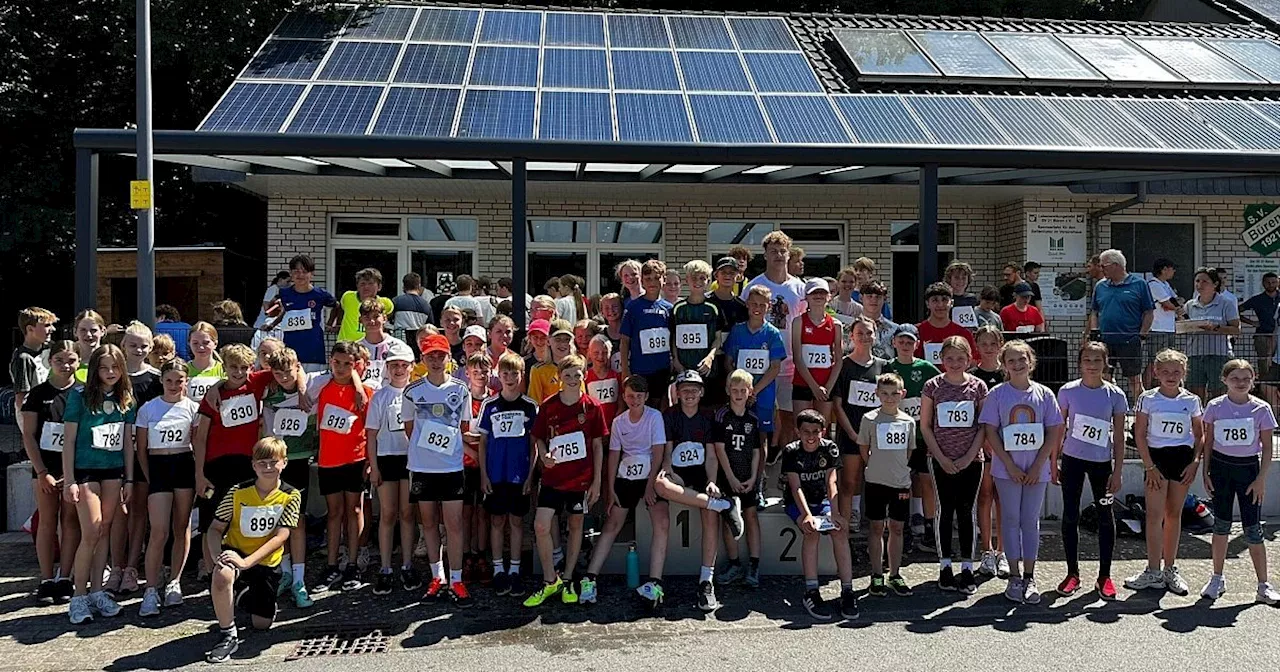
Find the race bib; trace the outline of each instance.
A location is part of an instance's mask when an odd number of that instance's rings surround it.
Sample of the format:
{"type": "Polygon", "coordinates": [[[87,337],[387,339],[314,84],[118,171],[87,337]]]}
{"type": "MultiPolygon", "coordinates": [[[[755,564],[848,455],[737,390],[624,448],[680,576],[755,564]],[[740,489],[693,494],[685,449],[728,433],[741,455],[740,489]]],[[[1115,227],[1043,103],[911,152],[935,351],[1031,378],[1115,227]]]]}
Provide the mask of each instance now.
{"type": "Polygon", "coordinates": [[[257,420],[259,416],[258,402],[255,396],[251,394],[245,394],[223,400],[220,405],[220,415],[223,426],[229,428],[244,425],[257,420]]]}
{"type": "Polygon", "coordinates": [[[549,446],[549,451],[554,462],[560,464],[585,459],[587,455],[587,447],[584,434],[581,430],[557,436],[551,439],[549,446]]]}
{"type": "Polygon", "coordinates": [[[635,455],[624,454],[619,463],[617,476],[626,480],[643,480],[648,478],[651,467],[651,455],[647,453],[643,454],[635,455]]]}
{"type": "Polygon", "coordinates": [[[802,351],[803,361],[808,368],[815,369],[829,369],[832,365],[832,355],[830,346],[821,345],[803,344],[802,351]]]}
{"type": "Polygon", "coordinates": [[[381,360],[375,360],[369,362],[362,378],[363,382],[368,383],[369,387],[377,388],[381,387],[385,376],[386,362],[381,360]]]}
{"type": "Polygon", "coordinates": [[[1008,425],[1002,429],[1002,436],[1005,450],[1010,452],[1033,451],[1039,450],[1044,442],[1044,425],[1040,423],[1020,423],[1008,425]]]}
{"type": "Polygon", "coordinates": [[[1072,416],[1072,430],[1071,437],[1097,447],[1106,447],[1110,445],[1112,436],[1112,423],[1090,416],[1077,414],[1072,416]]]}
{"type": "Polygon", "coordinates": [[[245,506],[240,507],[239,529],[242,536],[249,538],[262,538],[270,535],[275,531],[279,518],[283,511],[283,505],[261,506],[245,506]]]}
{"type": "Polygon", "coordinates": [[[308,414],[296,408],[278,408],[275,413],[273,427],[273,435],[277,437],[301,437],[305,431],[308,423],[308,414]]]}
{"type": "Polygon", "coordinates": [[[357,416],[339,407],[330,404],[325,407],[321,423],[319,427],[321,430],[330,431],[340,434],[347,434],[351,432],[354,426],[357,416]]]}
{"type": "Polygon", "coordinates": [[[189,380],[188,385],[188,397],[199,403],[205,396],[209,389],[218,383],[221,378],[215,377],[196,377],[189,380]]]}
{"type": "Polygon", "coordinates": [[[742,349],[738,351],[736,366],[753,375],[762,375],[767,369],[770,362],[769,351],[765,349],[742,349]]]}
{"type": "Polygon", "coordinates": [[[1187,413],[1165,412],[1151,413],[1148,425],[1148,432],[1150,437],[1155,438],[1184,441],[1188,446],[1193,442],[1191,416],[1187,413]]]}
{"type": "Polygon", "coordinates": [[[943,345],[942,343],[926,343],[923,348],[926,360],[935,365],[939,365],[941,362],[941,352],[943,345]]]}
{"type": "Polygon", "coordinates": [[[908,450],[910,442],[910,423],[901,421],[876,423],[877,449],[882,450],[908,450]]]}
{"type": "Polygon", "coordinates": [[[1016,329],[1016,333],[1031,333],[1035,331],[1035,325],[1019,325],[1016,329]]]}
{"type": "Polygon", "coordinates": [[[404,432],[404,423],[402,413],[402,403],[403,397],[397,395],[389,402],[384,420],[384,424],[389,431],[396,432],[404,432]]]}
{"type": "Polygon", "coordinates": [[[426,421],[421,428],[418,441],[418,446],[444,455],[451,455],[456,451],[457,441],[460,429],[432,421],[426,421]]]}
{"type": "Polygon", "coordinates": [[[491,419],[494,438],[518,438],[525,436],[525,427],[526,415],[521,411],[505,411],[492,414],[491,419]]]}
{"type": "Polygon", "coordinates": [[[708,345],[707,328],[705,324],[678,324],[676,327],[676,345],[678,349],[697,350],[702,349],[706,349],[708,345]]]}
{"type": "Polygon", "coordinates": [[[972,306],[963,306],[959,307],[953,307],[951,314],[951,320],[963,327],[975,330],[978,326],[978,320],[976,312],[972,306]]]}
{"type": "Polygon", "coordinates": [[[124,423],[120,422],[109,423],[91,428],[92,447],[100,450],[117,451],[121,451],[123,446],[123,437],[124,423]]]}
{"type": "Polygon", "coordinates": [[[1217,445],[1232,447],[1249,447],[1257,444],[1257,435],[1256,424],[1252,418],[1240,418],[1238,419],[1222,419],[1214,421],[1214,438],[1217,445]]]}
{"type": "Polygon", "coordinates": [[[312,310],[308,308],[287,311],[279,327],[282,331],[287,332],[307,331],[312,329],[313,325],[312,318],[312,310]]]}
{"type": "Polygon", "coordinates": [[[149,450],[164,450],[190,447],[190,426],[182,421],[170,422],[154,425],[148,429],[148,440],[149,450]]]}
{"type": "Polygon", "coordinates": [[[620,352],[615,352],[611,355],[610,362],[610,366],[611,370],[617,373],[621,371],[621,356],[620,352]]]}
{"type": "Polygon", "coordinates": [[[686,467],[699,466],[705,464],[705,445],[701,443],[691,441],[688,441],[677,444],[673,449],[672,456],[672,467],[686,467]]]}
{"type": "Polygon", "coordinates": [[[42,428],[39,448],[44,451],[57,452],[62,452],[65,444],[64,437],[64,423],[46,422],[42,428]]]}
{"type": "Polygon", "coordinates": [[[899,409],[911,416],[915,420],[919,421],[921,414],[921,400],[917,396],[916,398],[904,399],[900,404],[899,409]]]}
{"type": "Polygon", "coordinates": [[[669,342],[670,332],[664,328],[651,328],[640,331],[640,345],[641,353],[647,355],[663,353],[667,353],[670,349],[669,342]]]}
{"type": "Polygon", "coordinates": [[[876,394],[876,384],[864,381],[852,381],[850,385],[847,399],[850,406],[869,408],[878,406],[878,398],[876,394]]]}
{"type": "Polygon", "coordinates": [[[936,405],[936,413],[937,423],[940,428],[968,428],[973,427],[976,414],[975,402],[971,400],[952,402],[943,402],[936,405]]]}
{"type": "Polygon", "coordinates": [[[587,393],[602,404],[616,403],[618,399],[618,380],[614,378],[602,380],[594,381],[587,384],[587,393]]]}

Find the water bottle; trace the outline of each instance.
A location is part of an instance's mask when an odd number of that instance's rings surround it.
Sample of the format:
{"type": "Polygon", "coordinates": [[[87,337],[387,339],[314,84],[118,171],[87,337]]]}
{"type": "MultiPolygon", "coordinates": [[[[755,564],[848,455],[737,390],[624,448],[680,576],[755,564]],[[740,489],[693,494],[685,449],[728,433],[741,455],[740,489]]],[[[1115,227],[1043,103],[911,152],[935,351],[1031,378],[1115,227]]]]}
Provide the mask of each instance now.
{"type": "Polygon", "coordinates": [[[626,577],[628,589],[637,589],[640,585],[639,558],[636,545],[633,541],[629,546],[626,558],[626,577]]]}

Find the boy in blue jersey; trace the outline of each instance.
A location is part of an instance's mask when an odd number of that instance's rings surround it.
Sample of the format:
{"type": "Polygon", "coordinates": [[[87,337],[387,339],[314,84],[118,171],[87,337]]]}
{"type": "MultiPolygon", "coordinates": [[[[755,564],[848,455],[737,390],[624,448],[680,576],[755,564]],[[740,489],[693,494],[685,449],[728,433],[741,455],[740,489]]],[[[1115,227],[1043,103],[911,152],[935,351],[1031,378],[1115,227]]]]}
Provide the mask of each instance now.
{"type": "Polygon", "coordinates": [[[770,288],[760,285],[754,285],[749,288],[747,297],[748,319],[732,328],[725,343],[726,369],[730,371],[741,369],[752,375],[754,380],[751,396],[756,400],[754,410],[760,422],[760,431],[770,434],[774,431],[775,382],[786,354],[786,347],[780,330],[765,320],[773,300],[770,288]]]}
{"type": "Polygon", "coordinates": [[[284,344],[295,351],[304,370],[309,373],[323,371],[327,364],[327,354],[324,341],[324,308],[336,306],[336,299],[326,290],[312,286],[316,263],[308,254],[298,254],[291,259],[289,265],[292,285],[281,289],[273,310],[280,310],[274,321],[263,327],[266,332],[278,327],[284,334],[284,344]]]}
{"type": "Polygon", "coordinates": [[[524,359],[509,350],[498,361],[498,374],[503,391],[484,400],[479,414],[478,431],[480,435],[479,461],[485,510],[490,516],[490,538],[493,567],[492,587],[497,595],[522,596],[524,592],[520,576],[521,554],[523,546],[523,519],[530,507],[532,445],[530,432],[537,414],[535,401],[523,394],[524,359]],[[504,567],[502,552],[505,528],[510,525],[510,569],[504,567]]]}
{"type": "Polygon", "coordinates": [[[671,333],[670,321],[673,305],[659,296],[666,273],[666,266],[661,260],[648,260],[641,266],[641,284],[644,294],[627,304],[622,320],[619,347],[621,355],[620,379],[625,380],[634,374],[645,378],[649,389],[656,391],[648,397],[648,405],[661,410],[666,407],[667,395],[663,393],[671,382],[671,333]]]}

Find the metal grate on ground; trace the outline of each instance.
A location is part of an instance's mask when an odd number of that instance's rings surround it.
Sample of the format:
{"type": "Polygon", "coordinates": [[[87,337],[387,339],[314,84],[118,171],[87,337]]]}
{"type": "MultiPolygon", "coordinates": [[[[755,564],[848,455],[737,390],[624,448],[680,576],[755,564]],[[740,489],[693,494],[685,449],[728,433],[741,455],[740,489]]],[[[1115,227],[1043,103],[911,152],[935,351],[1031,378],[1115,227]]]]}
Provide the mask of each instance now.
{"type": "Polygon", "coordinates": [[[380,627],[372,626],[346,625],[329,628],[307,628],[302,632],[303,638],[286,660],[293,660],[316,657],[347,656],[382,653],[388,652],[389,640],[380,627]]]}

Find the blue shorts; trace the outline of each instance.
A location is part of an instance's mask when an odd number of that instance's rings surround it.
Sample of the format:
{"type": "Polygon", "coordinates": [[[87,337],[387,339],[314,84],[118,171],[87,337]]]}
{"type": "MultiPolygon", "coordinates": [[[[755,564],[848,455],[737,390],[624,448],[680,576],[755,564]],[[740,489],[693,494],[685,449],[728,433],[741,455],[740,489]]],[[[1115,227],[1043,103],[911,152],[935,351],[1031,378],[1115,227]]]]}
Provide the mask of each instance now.
{"type": "MultiPolygon", "coordinates": [[[[829,516],[831,512],[831,505],[829,500],[825,499],[817,503],[809,503],[809,509],[810,515],[817,516],[829,516]]],[[[791,520],[798,525],[802,516],[799,507],[794,501],[786,503],[786,513],[791,520]]]]}
{"type": "Polygon", "coordinates": [[[760,430],[766,432],[774,432],[774,418],[776,406],[776,383],[770,385],[758,394],[756,400],[755,411],[760,423],[760,430]]]}

